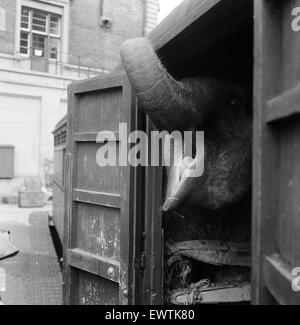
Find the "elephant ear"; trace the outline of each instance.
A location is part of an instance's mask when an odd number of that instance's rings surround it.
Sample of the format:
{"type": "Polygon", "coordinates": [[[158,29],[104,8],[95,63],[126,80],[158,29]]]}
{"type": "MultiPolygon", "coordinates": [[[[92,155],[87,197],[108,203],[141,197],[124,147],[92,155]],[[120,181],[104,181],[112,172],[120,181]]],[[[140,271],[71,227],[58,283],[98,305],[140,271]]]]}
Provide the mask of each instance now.
{"type": "Polygon", "coordinates": [[[127,41],[121,46],[121,59],[130,81],[136,93],[138,99],[139,107],[145,111],[150,117],[157,128],[169,131],[178,130],[186,130],[190,129],[191,122],[195,122],[196,118],[198,123],[202,121],[205,114],[205,99],[207,92],[198,82],[192,82],[188,83],[176,81],[166,70],[158,58],[149,40],[145,38],[140,38],[127,41]]]}

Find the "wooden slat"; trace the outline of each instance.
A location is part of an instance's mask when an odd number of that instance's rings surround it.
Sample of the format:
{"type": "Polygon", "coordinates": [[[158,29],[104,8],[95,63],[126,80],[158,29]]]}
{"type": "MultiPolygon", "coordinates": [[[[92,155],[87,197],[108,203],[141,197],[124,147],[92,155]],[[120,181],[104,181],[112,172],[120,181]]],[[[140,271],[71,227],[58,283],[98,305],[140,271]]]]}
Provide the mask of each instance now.
{"type": "Polygon", "coordinates": [[[272,99],[268,101],[268,106],[266,116],[266,122],[270,123],[276,121],[291,117],[300,114],[300,85],[297,86],[272,99]]]}
{"type": "Polygon", "coordinates": [[[105,193],[75,189],[73,192],[73,200],[77,202],[81,202],[91,204],[102,206],[119,209],[121,205],[121,199],[120,195],[114,195],[105,193]]]}
{"type": "Polygon", "coordinates": [[[109,89],[117,88],[121,88],[122,86],[123,77],[123,73],[118,73],[120,74],[113,74],[105,77],[101,76],[82,81],[77,81],[79,82],[74,83],[74,94],[78,95],[79,94],[92,92],[97,91],[103,91],[109,89]]]}
{"type": "Polygon", "coordinates": [[[73,267],[93,274],[115,282],[119,282],[119,263],[111,259],[98,256],[83,251],[79,249],[72,249],[68,251],[68,264],[73,267]]]}
{"type": "Polygon", "coordinates": [[[275,303],[274,297],[267,290],[262,272],[262,267],[264,256],[269,255],[276,251],[278,246],[277,235],[279,226],[278,225],[278,160],[279,152],[277,136],[273,131],[265,122],[265,113],[267,109],[267,100],[275,96],[278,92],[275,81],[280,73],[280,56],[276,55],[281,52],[281,38],[277,36],[281,34],[281,24],[279,24],[282,14],[279,6],[279,2],[255,0],[254,5],[255,12],[254,17],[255,36],[254,43],[254,55],[255,59],[254,72],[253,125],[254,130],[253,137],[253,166],[252,215],[252,279],[251,283],[252,291],[252,303],[258,305],[275,303]]]}
{"type": "MultiPolygon", "coordinates": [[[[124,305],[133,304],[133,247],[135,246],[134,241],[134,221],[136,200],[134,192],[136,189],[136,175],[133,167],[128,166],[120,167],[120,172],[121,184],[120,189],[122,197],[121,207],[120,230],[120,265],[121,263],[120,279],[119,304],[124,305]]],[[[136,99],[134,93],[127,76],[124,76],[123,83],[122,105],[122,109],[120,113],[120,123],[127,123],[128,129],[128,133],[137,129],[136,118],[137,118],[136,103],[136,99]]]]}
{"type": "Polygon", "coordinates": [[[292,268],[287,264],[276,254],[265,258],[263,268],[263,273],[265,282],[268,289],[275,298],[278,303],[282,305],[300,305],[300,292],[296,292],[292,290],[292,279],[293,281],[292,272],[292,268]]]}
{"type": "MultiPolygon", "coordinates": [[[[162,166],[158,167],[148,167],[145,172],[145,204],[144,202],[145,210],[145,223],[144,227],[145,239],[145,270],[143,270],[143,276],[144,278],[143,285],[145,289],[142,293],[143,304],[150,305],[159,305],[163,304],[163,254],[162,250],[164,246],[162,239],[162,208],[161,210],[162,202],[162,166]]],[[[148,116],[147,119],[147,133],[150,135],[154,127],[148,116]]],[[[149,145],[149,155],[150,157],[151,148],[149,145]]]]}
{"type": "Polygon", "coordinates": [[[78,274],[72,270],[67,261],[67,249],[75,246],[73,246],[74,239],[72,235],[72,229],[74,229],[73,214],[75,204],[73,204],[72,198],[73,176],[74,171],[77,175],[76,165],[73,164],[73,154],[75,154],[75,143],[73,142],[74,124],[73,126],[74,111],[78,104],[77,96],[74,96],[74,86],[72,84],[68,86],[68,112],[67,116],[68,120],[67,145],[67,150],[65,158],[65,210],[64,229],[63,248],[64,246],[63,255],[63,280],[64,284],[63,289],[63,299],[65,305],[76,304],[78,295],[78,274]]]}
{"type": "MultiPolygon", "coordinates": [[[[82,132],[78,132],[74,134],[74,141],[77,142],[96,142],[99,132],[94,132],[86,133],[82,132]]],[[[113,132],[116,141],[119,141],[119,132],[113,132]]],[[[108,142],[110,139],[110,134],[107,130],[107,132],[102,131],[100,132],[104,134],[107,133],[108,137],[108,142]]],[[[98,141],[97,143],[99,143],[98,141]]]]}

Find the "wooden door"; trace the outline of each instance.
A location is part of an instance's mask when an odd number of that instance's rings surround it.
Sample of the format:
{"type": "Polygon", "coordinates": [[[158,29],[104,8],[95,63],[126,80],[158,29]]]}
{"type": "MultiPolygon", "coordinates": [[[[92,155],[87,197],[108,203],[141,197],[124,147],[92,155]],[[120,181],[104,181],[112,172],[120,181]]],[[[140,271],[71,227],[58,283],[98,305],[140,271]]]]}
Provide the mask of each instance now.
{"type": "Polygon", "coordinates": [[[117,140],[110,143],[117,147],[117,162],[119,157],[118,150],[122,141],[128,141],[119,137],[119,123],[127,123],[128,133],[137,128],[136,100],[126,76],[121,73],[104,77],[99,77],[75,83],[69,87],[68,126],[68,140],[66,158],[66,213],[64,243],[64,304],[132,304],[134,299],[133,264],[135,246],[134,241],[134,233],[136,218],[136,209],[138,197],[136,170],[128,166],[124,167],[99,167],[96,161],[97,150],[104,144],[96,143],[96,138],[99,131],[113,131],[117,140]]]}
{"type": "Polygon", "coordinates": [[[254,86],[254,161],[253,194],[253,247],[252,292],[254,304],[300,304],[300,293],[292,289],[293,276],[291,271],[300,266],[300,98],[300,32],[293,31],[292,22],[296,17],[292,15],[294,8],[300,7],[300,0],[279,1],[267,0],[255,0],[255,63],[254,86]]]}
{"type": "Polygon", "coordinates": [[[47,52],[48,44],[48,40],[46,36],[36,34],[32,34],[32,39],[31,60],[31,70],[36,71],[43,72],[47,73],[48,71],[48,50],[47,52]]]}

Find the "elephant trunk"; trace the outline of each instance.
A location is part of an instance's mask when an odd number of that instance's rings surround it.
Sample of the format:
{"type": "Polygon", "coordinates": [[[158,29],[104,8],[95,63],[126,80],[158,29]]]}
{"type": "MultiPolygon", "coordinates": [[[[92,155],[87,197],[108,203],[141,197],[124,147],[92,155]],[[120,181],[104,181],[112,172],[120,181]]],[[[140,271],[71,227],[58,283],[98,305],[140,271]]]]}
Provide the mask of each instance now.
{"type": "Polygon", "coordinates": [[[193,106],[193,96],[190,89],[186,89],[184,84],[175,80],[167,71],[159,60],[150,43],[145,37],[127,41],[121,46],[121,57],[123,65],[136,94],[140,108],[149,116],[157,128],[169,131],[180,130],[187,130],[189,124],[192,119],[191,112],[192,114],[191,106],[193,106]]]}

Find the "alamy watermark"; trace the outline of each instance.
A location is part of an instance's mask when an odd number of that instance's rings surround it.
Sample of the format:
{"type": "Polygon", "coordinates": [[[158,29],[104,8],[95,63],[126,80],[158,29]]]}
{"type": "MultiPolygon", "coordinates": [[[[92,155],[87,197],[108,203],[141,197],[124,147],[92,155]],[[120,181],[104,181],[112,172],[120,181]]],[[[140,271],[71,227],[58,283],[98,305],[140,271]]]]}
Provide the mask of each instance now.
{"type": "Polygon", "coordinates": [[[300,267],[297,267],[292,270],[292,278],[293,276],[292,285],[292,290],[296,292],[300,292],[300,267]]]}
{"type": "Polygon", "coordinates": [[[291,26],[293,31],[295,32],[299,32],[300,30],[300,7],[296,7],[292,9],[292,16],[296,18],[293,18],[291,26]]]}
{"type": "Polygon", "coordinates": [[[131,166],[135,167],[140,166],[175,166],[181,168],[186,177],[201,177],[204,171],[204,131],[187,131],[183,132],[177,131],[170,133],[166,131],[154,131],[150,132],[150,138],[144,131],[133,131],[128,136],[128,127],[126,123],[119,123],[118,137],[115,132],[109,131],[100,131],[95,142],[102,144],[98,150],[96,157],[97,163],[100,167],[111,166],[131,166]],[[116,145],[119,141],[119,146],[116,145]]]}

